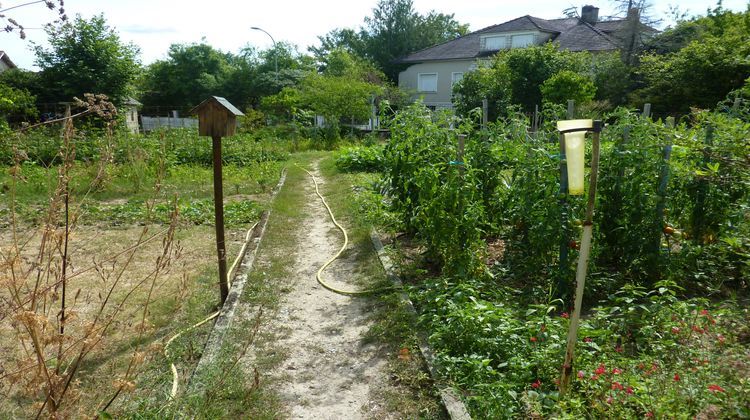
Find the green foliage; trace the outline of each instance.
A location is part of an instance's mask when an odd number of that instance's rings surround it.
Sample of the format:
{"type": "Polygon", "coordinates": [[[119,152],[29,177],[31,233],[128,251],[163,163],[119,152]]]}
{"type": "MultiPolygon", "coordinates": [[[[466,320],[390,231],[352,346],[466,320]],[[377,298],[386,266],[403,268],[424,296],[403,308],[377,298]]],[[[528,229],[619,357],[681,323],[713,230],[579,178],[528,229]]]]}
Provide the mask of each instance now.
{"type": "Polygon", "coordinates": [[[379,67],[390,81],[397,82],[399,71],[403,70],[404,66],[395,62],[395,60],[415,51],[449,40],[468,33],[468,25],[458,23],[452,14],[445,14],[431,11],[425,15],[415,12],[412,0],[379,0],[371,15],[364,19],[364,26],[357,31],[350,29],[336,29],[319,38],[322,46],[310,48],[320,62],[325,62],[327,54],[338,48],[343,48],[361,57],[369,59],[379,67]]]}
{"type": "Polygon", "coordinates": [[[431,332],[431,343],[437,348],[443,371],[466,392],[468,405],[472,412],[493,418],[529,417],[581,418],[691,417],[709,411],[718,417],[742,417],[748,415],[747,404],[750,391],[744,373],[730,366],[748,367],[742,360],[744,352],[735,326],[744,322],[739,306],[730,303],[717,307],[700,299],[680,300],[674,296],[679,290],[669,283],[661,283],[653,290],[625,287],[603,300],[581,324],[579,332],[581,339],[574,364],[576,375],[569,393],[561,397],[557,387],[568,325],[568,315],[557,301],[549,303],[527,303],[520,291],[478,281],[441,278],[429,282],[412,292],[412,296],[423,309],[423,322],[431,332]]]}
{"type": "Polygon", "coordinates": [[[511,89],[507,67],[503,65],[496,60],[491,67],[480,67],[475,70],[465,74],[463,78],[453,86],[453,101],[456,111],[460,115],[468,115],[474,109],[482,107],[483,99],[488,99],[488,120],[493,121],[505,114],[505,110],[511,104],[511,89]]]}
{"type": "Polygon", "coordinates": [[[175,44],[171,45],[167,54],[167,59],[154,62],[147,68],[141,89],[145,92],[140,101],[149,106],[195,106],[210,96],[223,94],[223,86],[230,72],[229,59],[228,55],[204,43],[200,44],[175,44]]]}
{"type": "MultiPolygon", "coordinates": [[[[585,78],[593,58],[589,53],[575,53],[568,51],[559,51],[555,44],[549,43],[540,46],[505,50],[497,54],[489,68],[480,68],[467,74],[454,88],[457,112],[462,115],[467,115],[468,111],[481,105],[482,99],[488,98],[490,110],[489,120],[493,121],[499,116],[507,115],[508,105],[520,105],[523,111],[531,112],[542,103],[542,94],[541,87],[543,83],[560,72],[565,71],[576,73],[576,82],[586,94],[582,97],[588,97],[591,88],[578,77],[585,78]]],[[[572,92],[578,94],[574,88],[572,92]]]]}
{"type": "Polygon", "coordinates": [[[646,84],[644,88],[634,93],[634,102],[650,102],[659,109],[685,113],[692,107],[707,109],[715,107],[729,92],[742,86],[750,73],[750,61],[746,60],[750,53],[750,44],[746,41],[750,35],[750,12],[740,13],[722,11],[717,15],[707,17],[685,25],[701,25],[700,38],[691,41],[683,48],[665,55],[648,54],[642,57],[638,72],[646,84]]]}
{"type": "MultiPolygon", "coordinates": [[[[691,123],[672,128],[622,108],[608,116],[603,136],[593,255],[583,309],[591,313],[581,323],[572,390],[562,397],[556,385],[565,351],[569,303],[554,298],[562,231],[580,234],[584,197],[569,197],[569,224],[560,223],[558,134],[548,124],[531,134],[525,116],[513,114],[476,135],[470,127],[439,117],[433,123],[428,112],[418,105],[397,114],[385,153],[386,200],[401,223],[390,225],[405,230],[425,247],[426,260],[412,271],[420,274],[411,293],[439,358],[443,373],[463,392],[471,412],[488,417],[633,418],[653,415],[690,417],[703,413],[726,417],[746,417],[750,389],[742,371],[726,367],[744,359],[747,331],[735,331],[747,316],[729,302],[716,307],[703,299],[681,299],[677,296],[711,293],[746,293],[750,258],[747,150],[748,124],[730,113],[715,112],[693,113],[691,123]],[[463,175],[448,161],[455,159],[456,135],[460,132],[468,133],[463,175]],[[503,251],[488,268],[483,257],[488,242],[501,240],[503,251]],[[669,178],[665,196],[658,190],[666,167],[669,178]],[[671,160],[664,162],[664,149],[672,143],[671,160]],[[429,270],[440,273],[436,278],[423,278],[429,270]],[[658,215],[660,203],[666,204],[663,218],[658,215]],[[448,129],[451,121],[458,131],[448,129]]],[[[570,279],[577,251],[570,249],[569,265],[562,270],[563,279],[570,279]]]]}
{"type": "Polygon", "coordinates": [[[335,162],[338,169],[345,172],[378,172],[384,169],[383,159],[384,159],[382,146],[377,145],[368,147],[363,146],[344,148],[336,153],[335,162]]]}
{"type": "Polygon", "coordinates": [[[377,94],[380,90],[378,86],[364,82],[357,81],[344,76],[323,76],[312,74],[304,80],[300,89],[300,101],[301,105],[319,115],[323,116],[331,123],[345,117],[351,117],[357,119],[367,119],[371,112],[370,100],[373,95],[377,94]]]}
{"type": "Polygon", "coordinates": [[[5,84],[0,81],[0,124],[4,125],[10,122],[19,122],[33,120],[37,117],[38,113],[35,104],[36,98],[27,91],[14,88],[5,84]]]}
{"type": "Polygon", "coordinates": [[[483,208],[481,204],[481,190],[477,188],[477,173],[467,162],[456,162],[457,133],[445,129],[451,122],[447,114],[438,114],[438,120],[433,122],[429,111],[419,103],[397,114],[391,125],[391,138],[385,149],[385,181],[393,210],[399,214],[403,225],[408,232],[418,234],[419,238],[430,244],[429,251],[446,272],[464,276],[474,274],[481,270],[483,208]]]}
{"type": "Polygon", "coordinates": [[[543,82],[540,88],[542,95],[542,101],[557,104],[566,104],[568,100],[574,100],[576,104],[584,105],[591,101],[595,97],[596,88],[592,80],[587,76],[568,70],[564,70],[555,74],[543,82]]]}
{"type": "Polygon", "coordinates": [[[115,30],[109,27],[102,14],[87,20],[78,15],[72,22],[64,22],[58,27],[53,25],[47,29],[48,41],[50,45],[48,49],[41,46],[35,46],[36,64],[41,70],[40,79],[44,90],[37,93],[39,100],[46,103],[71,102],[74,97],[83,98],[83,93],[105,94],[117,102],[124,100],[130,92],[131,84],[139,70],[139,64],[137,58],[139,51],[134,45],[123,43],[115,30]]]}

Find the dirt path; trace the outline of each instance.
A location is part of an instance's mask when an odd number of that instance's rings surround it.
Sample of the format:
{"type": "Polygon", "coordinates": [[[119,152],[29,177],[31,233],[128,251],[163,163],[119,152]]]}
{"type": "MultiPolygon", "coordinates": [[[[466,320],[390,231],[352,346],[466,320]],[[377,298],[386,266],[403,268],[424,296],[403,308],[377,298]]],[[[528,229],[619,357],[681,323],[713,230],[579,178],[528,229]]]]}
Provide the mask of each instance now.
{"type": "MultiPolygon", "coordinates": [[[[296,187],[305,189],[305,206],[299,210],[304,213],[303,223],[297,234],[296,249],[276,250],[295,254],[293,267],[289,269],[291,277],[282,280],[289,291],[282,299],[277,315],[272,322],[272,329],[278,336],[276,346],[285,350],[285,361],[270,375],[278,380],[278,392],[291,418],[328,419],[390,418],[376,396],[387,383],[387,361],[384,353],[376,344],[363,345],[362,336],[369,328],[373,304],[370,298],[344,296],[330,292],[317,283],[315,275],[320,266],[341,247],[341,235],[331,222],[323,205],[315,194],[312,181],[307,180],[296,187]]],[[[356,271],[355,252],[350,252],[330,266],[323,275],[331,284],[350,289],[357,287],[348,283],[356,271]]],[[[315,163],[313,172],[324,190],[325,181],[321,176],[315,163]]]]}

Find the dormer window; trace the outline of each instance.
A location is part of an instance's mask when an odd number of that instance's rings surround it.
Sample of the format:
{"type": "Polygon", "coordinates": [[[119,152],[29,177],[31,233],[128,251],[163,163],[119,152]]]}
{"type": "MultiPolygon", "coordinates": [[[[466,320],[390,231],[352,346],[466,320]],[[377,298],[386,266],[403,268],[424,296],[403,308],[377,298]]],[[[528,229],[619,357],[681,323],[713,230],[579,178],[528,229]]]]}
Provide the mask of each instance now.
{"type": "Polygon", "coordinates": [[[482,49],[490,51],[495,50],[499,50],[508,48],[507,36],[497,35],[492,36],[488,36],[484,38],[484,45],[482,49]]]}
{"type": "Polygon", "coordinates": [[[495,51],[512,48],[523,48],[535,44],[536,34],[532,32],[528,32],[526,33],[516,33],[496,34],[488,35],[480,37],[480,49],[483,51],[495,51]]]}
{"type": "Polygon", "coordinates": [[[529,46],[534,44],[535,38],[534,34],[521,34],[517,35],[512,35],[512,43],[511,48],[521,48],[529,46]]]}

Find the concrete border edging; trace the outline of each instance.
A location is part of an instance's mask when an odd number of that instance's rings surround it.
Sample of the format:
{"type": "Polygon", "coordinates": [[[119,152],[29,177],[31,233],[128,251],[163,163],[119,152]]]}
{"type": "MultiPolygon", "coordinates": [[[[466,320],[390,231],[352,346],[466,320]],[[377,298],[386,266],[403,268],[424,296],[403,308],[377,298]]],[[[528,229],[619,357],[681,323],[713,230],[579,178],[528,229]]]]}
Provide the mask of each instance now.
{"type": "MultiPolygon", "coordinates": [[[[454,390],[448,387],[443,387],[437,386],[440,395],[441,401],[452,420],[472,420],[463,402],[454,390]]],[[[379,237],[375,231],[371,231],[370,237],[379,259],[389,279],[395,285],[399,287],[404,285],[396,273],[392,262],[390,258],[386,253],[383,245],[379,237]]],[[[437,385],[440,378],[437,368],[437,360],[434,352],[428,343],[427,337],[423,332],[417,331],[418,345],[420,351],[424,358],[431,376],[437,385]]],[[[399,292],[399,297],[402,303],[406,305],[408,310],[416,319],[418,315],[414,306],[406,292],[402,291],[399,292]]]]}
{"type": "MultiPolygon", "coordinates": [[[[230,291],[205,345],[201,358],[193,372],[190,383],[192,387],[192,378],[196,377],[198,373],[214,362],[222,346],[225,334],[231,325],[249,274],[252,268],[271,213],[270,205],[268,210],[264,211],[249,240],[249,244],[241,263],[232,280],[230,291]]],[[[279,181],[272,193],[269,203],[272,204],[286,181],[287,171],[285,167],[279,181]]]]}

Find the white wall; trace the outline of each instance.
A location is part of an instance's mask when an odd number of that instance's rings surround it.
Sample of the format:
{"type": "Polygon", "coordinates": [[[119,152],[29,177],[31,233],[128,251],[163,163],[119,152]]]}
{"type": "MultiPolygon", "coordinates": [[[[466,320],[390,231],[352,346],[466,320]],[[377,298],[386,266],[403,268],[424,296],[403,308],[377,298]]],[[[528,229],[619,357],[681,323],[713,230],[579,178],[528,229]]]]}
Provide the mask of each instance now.
{"type": "Polygon", "coordinates": [[[476,60],[456,60],[452,61],[439,61],[420,63],[411,66],[399,74],[399,86],[411,94],[412,99],[415,100],[421,97],[425,105],[440,108],[452,107],[451,103],[452,91],[452,73],[459,72],[468,73],[473,66],[476,60]],[[437,92],[432,93],[428,92],[417,92],[418,73],[437,73],[438,77],[437,84],[437,92]]]}

